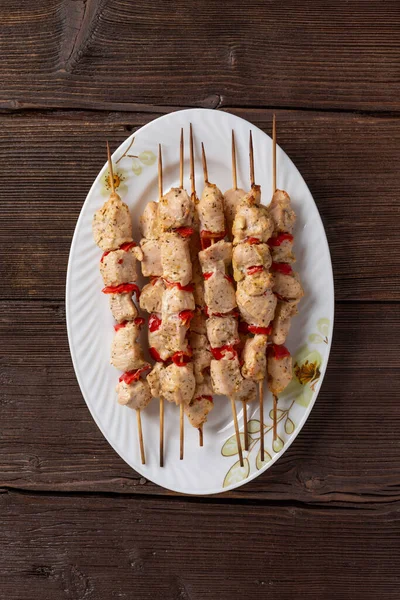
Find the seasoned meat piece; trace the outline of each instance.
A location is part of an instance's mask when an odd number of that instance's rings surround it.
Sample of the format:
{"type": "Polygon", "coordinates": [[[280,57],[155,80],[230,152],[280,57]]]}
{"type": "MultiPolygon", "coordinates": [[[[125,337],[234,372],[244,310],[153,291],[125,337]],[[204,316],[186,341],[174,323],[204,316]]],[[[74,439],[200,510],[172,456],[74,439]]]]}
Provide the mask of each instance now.
{"type": "Polygon", "coordinates": [[[233,244],[235,245],[244,241],[248,238],[254,238],[262,242],[267,242],[271,236],[273,231],[273,223],[269,215],[268,209],[262,205],[255,205],[248,202],[245,197],[240,203],[237,210],[232,229],[233,237],[234,235],[233,244]]]}
{"type": "Polygon", "coordinates": [[[210,367],[212,356],[210,350],[210,346],[206,335],[200,334],[190,330],[189,341],[190,339],[190,345],[193,351],[193,355],[192,359],[194,367],[194,371],[196,382],[200,383],[203,382],[205,377],[206,377],[205,370],[210,367]]]}
{"type": "Polygon", "coordinates": [[[112,193],[109,198],[100,209],[95,212],[92,224],[93,236],[96,244],[104,251],[114,250],[124,243],[128,242],[132,242],[132,224],[128,206],[121,199],[118,194],[112,193]]]}
{"type": "Polygon", "coordinates": [[[154,202],[149,202],[146,206],[143,214],[140,219],[140,231],[143,237],[149,239],[157,239],[160,235],[161,231],[159,226],[158,215],[158,203],[154,202]]]}
{"type": "Polygon", "coordinates": [[[195,307],[193,293],[191,292],[180,290],[176,287],[167,287],[164,292],[162,298],[162,317],[163,319],[172,314],[179,314],[181,311],[188,310],[194,311],[195,307]]]}
{"type": "Polygon", "coordinates": [[[238,322],[236,318],[231,316],[221,317],[214,317],[216,316],[210,318],[206,321],[207,335],[209,341],[212,348],[218,348],[227,345],[236,345],[239,343],[238,326],[238,322]]]}
{"type": "Polygon", "coordinates": [[[219,360],[212,359],[210,369],[212,385],[215,394],[224,395],[229,397],[239,390],[241,383],[243,379],[240,372],[240,367],[238,358],[232,358],[227,356],[226,356],[219,360]]]}
{"type": "Polygon", "coordinates": [[[116,368],[122,371],[127,371],[136,370],[142,367],[146,364],[144,360],[141,347],[136,341],[140,330],[134,322],[129,322],[123,327],[116,331],[112,345],[111,354],[111,364],[116,368]]]}
{"type": "Polygon", "coordinates": [[[140,245],[142,252],[142,261],[141,266],[142,268],[142,272],[145,277],[158,276],[163,276],[163,270],[161,260],[161,255],[160,240],[152,239],[141,239],[140,245]]]}
{"type": "Polygon", "coordinates": [[[291,318],[298,313],[297,307],[298,301],[285,302],[283,301],[278,301],[273,322],[272,323],[272,328],[271,341],[275,344],[279,345],[284,344],[289,332],[291,323],[291,318]]]}
{"type": "Polygon", "coordinates": [[[242,355],[242,359],[244,363],[242,367],[242,374],[245,379],[251,379],[257,381],[262,381],[266,374],[266,362],[267,336],[258,334],[253,337],[246,338],[245,346],[242,355]]]}
{"type": "Polygon", "coordinates": [[[275,233],[283,232],[292,233],[296,220],[296,216],[292,208],[289,195],[284,191],[280,190],[276,190],[272,198],[269,208],[269,212],[273,222],[275,233]]]}
{"type": "Polygon", "coordinates": [[[161,239],[161,261],[163,273],[163,277],[170,282],[176,282],[184,286],[188,285],[192,276],[192,264],[190,259],[189,244],[188,240],[182,238],[179,234],[173,233],[165,233],[161,239]]]}
{"type": "Polygon", "coordinates": [[[148,331],[149,346],[155,348],[159,354],[162,360],[166,360],[172,357],[175,352],[181,351],[186,353],[188,350],[188,342],[186,338],[187,327],[183,325],[181,319],[176,315],[172,315],[167,318],[162,320],[160,328],[153,332],[148,331]]]}
{"type": "Polygon", "coordinates": [[[234,247],[232,256],[233,272],[235,281],[241,281],[247,275],[247,269],[252,267],[261,266],[267,270],[271,267],[271,257],[268,245],[263,243],[257,244],[240,243],[234,247]]]}
{"type": "Polygon", "coordinates": [[[200,307],[197,306],[192,320],[191,319],[190,327],[191,331],[193,331],[199,334],[206,334],[206,318],[202,311],[201,311],[200,307]]]}
{"type": "Polygon", "coordinates": [[[290,355],[278,359],[274,357],[272,353],[270,353],[267,358],[268,378],[268,386],[273,395],[277,396],[283,392],[292,379],[292,358],[290,355]]]}
{"type": "Polygon", "coordinates": [[[161,363],[156,363],[149,374],[147,376],[147,381],[150,387],[150,391],[153,398],[159,398],[161,394],[161,386],[160,381],[161,383],[162,374],[166,367],[161,363]]]}
{"type": "Polygon", "coordinates": [[[217,271],[213,271],[211,277],[205,280],[204,284],[205,294],[205,302],[209,312],[209,314],[216,313],[225,314],[231,312],[236,306],[236,296],[234,287],[230,279],[219,270],[217,271]]]}
{"type": "Polygon", "coordinates": [[[193,365],[190,363],[183,366],[178,366],[172,363],[162,371],[161,382],[161,396],[170,402],[175,402],[177,405],[182,404],[188,404],[193,397],[196,385],[193,370],[193,365]]]}
{"type": "Polygon", "coordinates": [[[191,226],[193,221],[193,204],[186,191],[180,188],[173,188],[160,199],[158,213],[161,230],[165,232],[177,228],[191,226]]]}
{"type": "Polygon", "coordinates": [[[233,223],[236,213],[237,208],[240,202],[247,193],[242,189],[238,188],[239,189],[230,189],[226,191],[223,197],[224,208],[226,224],[227,232],[230,239],[232,235],[232,227],[233,223]]]}
{"type": "Polygon", "coordinates": [[[200,264],[197,256],[197,260],[192,261],[192,281],[194,288],[193,294],[196,305],[202,308],[205,306],[204,295],[204,282],[200,264]]]}
{"type": "Polygon", "coordinates": [[[273,276],[269,273],[265,271],[261,271],[250,275],[246,275],[245,279],[237,283],[237,289],[241,289],[245,290],[246,294],[250,296],[260,296],[271,290],[272,290],[274,282],[273,276]]]}
{"type": "Polygon", "coordinates": [[[286,239],[280,243],[280,245],[271,246],[271,257],[273,262],[282,263],[294,263],[296,259],[292,251],[293,247],[293,240],[286,239]]]}
{"type": "Polygon", "coordinates": [[[215,233],[220,233],[225,231],[225,224],[223,200],[222,193],[216,185],[207,182],[205,186],[199,202],[196,207],[198,214],[200,225],[200,231],[207,231],[215,233]]]}
{"type": "Polygon", "coordinates": [[[304,291],[301,284],[299,276],[295,271],[293,274],[286,274],[278,272],[273,272],[273,280],[274,282],[273,287],[274,293],[287,300],[300,300],[304,295],[304,291]]]}
{"type": "Polygon", "coordinates": [[[211,381],[209,375],[202,383],[195,384],[196,386],[193,399],[185,407],[185,412],[191,425],[196,428],[201,427],[207,420],[208,413],[213,409],[212,392],[211,381]]]}
{"type": "Polygon", "coordinates": [[[221,240],[199,253],[199,259],[203,274],[214,270],[217,266],[224,274],[226,269],[229,266],[232,260],[232,243],[221,240]]]}
{"type": "Polygon", "coordinates": [[[162,309],[162,301],[163,293],[165,289],[165,285],[162,278],[158,278],[158,279],[147,284],[143,287],[141,292],[140,299],[140,308],[145,311],[149,313],[161,313],[162,309]]]}
{"type": "Polygon", "coordinates": [[[255,382],[249,379],[243,379],[240,384],[238,390],[233,393],[232,396],[235,401],[240,401],[251,402],[255,400],[257,396],[257,388],[255,382]]]}
{"type": "Polygon", "coordinates": [[[116,321],[120,323],[126,320],[130,321],[135,319],[137,317],[138,313],[137,309],[132,299],[132,293],[119,293],[117,294],[110,294],[109,296],[110,308],[113,316],[116,321]]]}
{"type": "Polygon", "coordinates": [[[136,281],[138,276],[137,271],[137,260],[142,260],[142,250],[138,247],[133,247],[126,250],[120,249],[110,252],[102,257],[100,264],[100,270],[105,286],[116,286],[123,283],[134,282],[136,281]]]}
{"type": "Polygon", "coordinates": [[[264,295],[258,296],[251,296],[247,294],[242,284],[244,282],[240,282],[237,288],[237,292],[236,296],[238,305],[242,318],[246,323],[260,327],[268,327],[271,321],[274,317],[275,307],[276,309],[277,299],[273,292],[269,289],[264,295]]]}
{"type": "Polygon", "coordinates": [[[145,380],[140,379],[128,385],[125,381],[118,382],[116,389],[118,396],[118,403],[120,404],[136,410],[143,410],[148,405],[152,398],[149,385],[145,380]]]}

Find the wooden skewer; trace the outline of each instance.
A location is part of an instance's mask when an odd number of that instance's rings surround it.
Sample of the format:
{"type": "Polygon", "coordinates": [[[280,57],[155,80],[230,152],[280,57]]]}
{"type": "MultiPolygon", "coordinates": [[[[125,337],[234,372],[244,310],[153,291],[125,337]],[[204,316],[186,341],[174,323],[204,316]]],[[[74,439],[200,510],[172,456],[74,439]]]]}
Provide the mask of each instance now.
{"type": "Polygon", "coordinates": [[[195,179],[194,158],[194,151],[193,136],[192,125],[190,122],[190,171],[191,191],[192,199],[194,200],[196,192],[195,187],[195,179]]]}
{"type": "Polygon", "coordinates": [[[163,195],[163,176],[162,155],[162,149],[161,144],[159,144],[158,149],[158,185],[159,195],[159,199],[160,201],[163,195]]]}
{"type": "Polygon", "coordinates": [[[273,163],[273,188],[272,193],[274,194],[277,188],[276,181],[276,117],[274,113],[273,115],[273,125],[272,129],[273,139],[273,153],[272,151],[273,157],[272,155],[273,163]]]}
{"type": "Polygon", "coordinates": [[[248,402],[244,401],[242,403],[243,407],[243,411],[244,429],[244,435],[245,441],[244,446],[246,451],[248,451],[249,447],[248,432],[247,413],[247,403],[248,402]]]}
{"type": "Polygon", "coordinates": [[[183,460],[184,456],[184,404],[180,402],[180,460],[183,460]]]}
{"type": "Polygon", "coordinates": [[[184,161],[184,143],[183,132],[183,128],[181,128],[180,143],[180,187],[182,190],[183,186],[183,181],[184,161]]]}
{"type": "Polygon", "coordinates": [[[250,180],[252,188],[255,183],[254,159],[253,142],[252,136],[252,132],[250,130],[249,143],[249,148],[250,168],[250,180]]]}
{"type": "Polygon", "coordinates": [[[200,447],[203,447],[203,441],[204,443],[203,436],[203,425],[202,425],[198,428],[199,434],[199,443],[200,447]]]}
{"type": "Polygon", "coordinates": [[[232,130],[232,169],[233,189],[237,191],[237,173],[236,156],[236,152],[235,139],[234,130],[232,130]]]}
{"type": "Polygon", "coordinates": [[[264,462],[264,413],[263,390],[263,381],[259,381],[259,400],[260,422],[260,454],[261,462],[264,462]]]}
{"type": "Polygon", "coordinates": [[[242,449],[238,424],[236,408],[235,403],[233,398],[231,397],[230,399],[232,412],[234,423],[236,438],[238,450],[240,465],[242,467],[244,466],[242,449]]]}
{"type": "Polygon", "coordinates": [[[143,436],[141,418],[141,412],[138,408],[138,410],[136,410],[139,439],[140,450],[141,458],[141,463],[145,465],[145,452],[144,447],[143,436]]]}
{"type": "Polygon", "coordinates": [[[202,149],[202,164],[203,168],[204,182],[207,183],[208,183],[208,176],[207,161],[204,146],[203,142],[201,145],[202,149]]]}
{"type": "Polygon", "coordinates": [[[115,194],[115,189],[114,178],[113,167],[111,157],[110,149],[108,141],[107,142],[107,150],[108,164],[110,176],[110,182],[112,193],[115,194]]]}
{"type": "Polygon", "coordinates": [[[273,447],[277,439],[277,411],[278,399],[276,395],[273,395],[273,447]]]}
{"type": "MultiPolygon", "coordinates": [[[[159,401],[160,421],[160,444],[159,451],[160,467],[164,467],[164,398],[160,397],[159,401]]],[[[163,193],[163,180],[162,157],[162,148],[160,143],[158,149],[158,184],[159,200],[161,200],[163,193]]]]}

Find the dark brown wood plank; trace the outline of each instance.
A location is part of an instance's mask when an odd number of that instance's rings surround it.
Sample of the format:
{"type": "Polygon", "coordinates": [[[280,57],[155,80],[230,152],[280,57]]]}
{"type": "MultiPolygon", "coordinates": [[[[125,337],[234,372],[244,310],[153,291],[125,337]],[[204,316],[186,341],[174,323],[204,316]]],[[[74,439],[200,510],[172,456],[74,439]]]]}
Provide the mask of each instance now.
{"type": "Polygon", "coordinates": [[[3,597],[9,600],[51,600],[62,598],[107,600],[114,598],[141,598],[193,600],[244,598],[282,600],[302,599],[369,600],[398,598],[400,512],[399,503],[375,512],[364,510],[323,509],[295,507],[238,505],[145,498],[42,496],[9,493],[0,495],[1,518],[0,579],[3,597]]]}
{"type": "MultiPolygon", "coordinates": [[[[397,332],[399,328],[400,315],[397,305],[346,304],[338,306],[333,347],[327,375],[317,402],[306,425],[290,449],[266,474],[227,496],[231,498],[311,503],[315,504],[374,505],[400,500],[400,417],[398,407],[400,384],[397,332]]],[[[0,487],[30,490],[96,491],[138,494],[166,494],[166,491],[143,479],[122,461],[105,441],[92,419],[81,395],[72,369],[66,337],[63,304],[32,302],[3,302],[0,334],[4,347],[1,363],[0,422],[4,424],[0,444],[0,487]]]]}
{"type": "Polygon", "coordinates": [[[58,107],[116,110],[137,110],[139,105],[196,106],[210,107],[231,106],[257,106],[399,110],[400,8],[397,0],[350,0],[339,5],[322,0],[275,2],[248,1],[245,6],[239,1],[157,2],[114,0],[20,2],[15,0],[0,3],[0,17],[2,25],[2,57],[0,75],[2,83],[1,108],[58,107]]]}
{"type": "MultiPolygon", "coordinates": [[[[35,298],[58,299],[64,297],[65,277],[69,248],[76,220],[85,197],[104,160],[104,142],[107,137],[114,148],[133,130],[154,118],[156,114],[138,113],[133,114],[113,113],[108,114],[57,112],[53,114],[29,113],[0,116],[0,157],[2,165],[0,181],[3,190],[8,190],[1,203],[2,226],[0,233],[0,278],[10,284],[1,287],[0,298],[35,298]]],[[[290,111],[278,111],[279,141],[300,169],[314,196],[324,221],[332,253],[337,299],[400,300],[400,239],[398,233],[399,210],[398,195],[398,165],[400,161],[400,118],[290,111]]],[[[257,110],[237,110],[236,112],[269,132],[272,112],[257,110]]]]}

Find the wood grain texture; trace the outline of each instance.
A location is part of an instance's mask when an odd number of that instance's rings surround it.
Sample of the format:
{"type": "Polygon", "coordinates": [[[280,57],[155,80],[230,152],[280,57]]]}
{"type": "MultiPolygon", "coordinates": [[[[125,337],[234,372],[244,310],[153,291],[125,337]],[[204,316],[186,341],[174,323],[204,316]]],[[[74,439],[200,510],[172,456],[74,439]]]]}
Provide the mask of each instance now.
{"type": "Polygon", "coordinates": [[[232,106],[296,107],[391,111],[399,111],[400,7],[397,0],[352,0],[338,4],[317,0],[275,2],[248,1],[245,6],[239,0],[216,2],[209,0],[192,3],[181,0],[158,2],[115,0],[45,0],[22,3],[18,0],[8,0],[0,3],[0,18],[2,25],[2,58],[0,72],[2,87],[0,107],[9,110],[31,107],[56,107],[135,111],[140,105],[221,107],[232,106]]]}
{"type": "MultiPolygon", "coordinates": [[[[398,305],[343,304],[338,306],[333,347],[328,371],[317,402],[305,426],[294,443],[277,463],[265,474],[247,485],[223,496],[240,500],[300,502],[307,504],[353,506],[368,505],[370,509],[400,500],[400,418],[398,408],[400,381],[397,332],[400,324],[398,305]],[[381,339],[385,339],[385,349],[383,353],[381,339]]],[[[104,439],[92,419],[80,393],[71,364],[65,330],[64,306],[55,302],[2,302],[3,313],[0,324],[0,337],[8,351],[1,358],[0,422],[7,425],[2,430],[0,449],[0,488],[40,491],[108,492],[129,494],[174,495],[140,477],[121,460],[104,439]]]]}
{"type": "Polygon", "coordinates": [[[227,505],[209,501],[186,501],[175,499],[137,498],[115,498],[96,496],[24,495],[8,493],[0,495],[1,520],[0,579],[3,597],[9,600],[52,600],[60,598],[108,600],[115,598],[190,600],[228,600],[244,598],[282,600],[318,600],[322,598],[342,600],[398,600],[400,512],[399,502],[373,513],[367,510],[321,509],[286,506],[227,505]],[[262,538],[264,545],[254,542],[262,538]]]}
{"type": "MultiPolygon", "coordinates": [[[[2,202],[2,227],[0,231],[0,276],[8,284],[1,287],[0,299],[22,298],[61,299],[64,295],[66,266],[71,239],[80,208],[95,177],[104,163],[104,142],[107,137],[114,148],[134,130],[157,116],[153,113],[102,113],[78,112],[28,113],[0,116],[0,186],[7,191],[2,202]]],[[[301,171],[315,198],[326,228],[332,255],[337,300],[400,300],[400,253],[398,185],[398,166],[400,159],[400,119],[395,117],[297,111],[278,111],[278,140],[301,171]]],[[[270,132],[272,112],[263,110],[238,109],[234,112],[270,132]]]]}

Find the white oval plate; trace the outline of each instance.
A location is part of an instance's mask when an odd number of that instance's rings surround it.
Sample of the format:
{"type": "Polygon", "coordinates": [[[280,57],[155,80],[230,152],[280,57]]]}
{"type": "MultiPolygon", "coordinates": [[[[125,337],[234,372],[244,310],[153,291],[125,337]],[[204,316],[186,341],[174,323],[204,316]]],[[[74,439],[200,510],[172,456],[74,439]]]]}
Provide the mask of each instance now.
{"type": "MultiPolygon", "coordinates": [[[[295,373],[293,381],[279,400],[278,431],[281,440],[274,451],[272,447],[271,395],[265,391],[265,437],[266,461],[261,465],[259,456],[260,432],[257,402],[248,407],[249,430],[252,436],[249,451],[244,453],[245,466],[240,469],[229,402],[223,397],[216,397],[215,406],[204,428],[204,448],[199,447],[197,431],[185,422],[185,458],[179,461],[179,410],[166,402],[165,413],[165,467],[159,468],[159,425],[158,400],[153,400],[142,415],[147,464],[141,465],[139,452],[135,412],[117,404],[115,389],[119,374],[109,363],[111,344],[114,332],[108,297],[101,293],[102,282],[98,266],[101,252],[94,244],[91,227],[93,214],[103,203],[110,193],[106,188],[107,166],[102,168],[87,197],[78,220],[71,247],[67,274],[66,308],[69,342],[75,371],[82,393],[95,421],[110,444],[129,465],[146,478],[173,491],[190,494],[213,494],[233,489],[255,478],[271,466],[288,448],[306,421],[318,394],[327,364],[331,342],[334,307],[333,277],[329,250],[323,226],[316,206],[308,188],[296,167],[284,152],[277,148],[277,186],[289,192],[298,218],[295,234],[296,263],[307,295],[300,305],[300,314],[294,319],[287,345],[294,357],[295,373]]],[[[235,131],[237,148],[239,185],[246,189],[249,185],[248,143],[249,129],[253,132],[256,180],[262,187],[264,205],[270,202],[272,185],[271,168],[272,143],[270,137],[249,122],[228,113],[203,109],[193,109],[172,113],[156,119],[136,132],[133,145],[126,156],[116,163],[127,150],[134,136],[129,137],[113,155],[114,168],[121,178],[118,192],[129,205],[134,223],[134,237],[139,240],[138,219],[148,201],[157,199],[157,143],[163,143],[164,189],[179,185],[179,144],[180,128],[184,126],[186,147],[185,158],[185,186],[189,190],[188,134],[190,124],[194,125],[197,193],[202,192],[202,176],[200,142],[204,142],[208,160],[209,178],[224,191],[231,187],[231,130],[235,131]]],[[[243,431],[242,408],[238,406],[239,425],[243,431]]]]}

